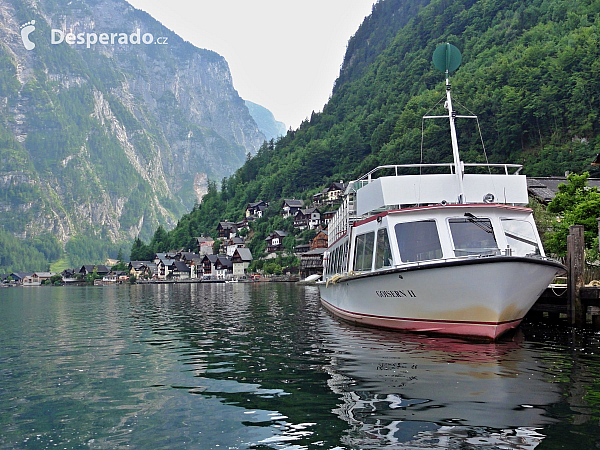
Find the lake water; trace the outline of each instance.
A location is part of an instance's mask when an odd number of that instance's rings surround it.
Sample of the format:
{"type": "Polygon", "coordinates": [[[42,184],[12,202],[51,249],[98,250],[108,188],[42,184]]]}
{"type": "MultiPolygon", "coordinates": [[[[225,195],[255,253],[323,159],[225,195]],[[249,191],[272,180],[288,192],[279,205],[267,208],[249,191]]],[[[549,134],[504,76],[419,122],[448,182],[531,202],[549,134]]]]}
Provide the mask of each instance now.
{"type": "Polygon", "coordinates": [[[471,343],[461,340],[382,331],[351,326],[329,315],[319,304],[317,288],[281,283],[232,284],[130,285],[114,287],[42,287],[0,289],[0,448],[187,449],[396,449],[429,448],[540,449],[571,448],[580,450],[600,448],[600,333],[574,331],[557,325],[525,323],[512,339],[494,344],[471,343]]]}

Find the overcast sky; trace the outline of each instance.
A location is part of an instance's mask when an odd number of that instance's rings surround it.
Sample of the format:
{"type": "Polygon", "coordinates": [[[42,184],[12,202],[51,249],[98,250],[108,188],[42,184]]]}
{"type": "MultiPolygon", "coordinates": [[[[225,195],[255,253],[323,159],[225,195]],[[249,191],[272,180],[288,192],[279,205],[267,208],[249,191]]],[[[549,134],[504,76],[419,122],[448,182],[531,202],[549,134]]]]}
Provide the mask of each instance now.
{"type": "Polygon", "coordinates": [[[132,5],[147,12],[164,25],[196,46],[212,50],[225,57],[231,70],[234,86],[242,98],[259,104],[272,111],[276,119],[295,129],[313,111],[321,111],[330,96],[334,82],[338,75],[348,41],[371,10],[376,0],[304,0],[300,1],[282,0],[126,0],[132,5]]]}

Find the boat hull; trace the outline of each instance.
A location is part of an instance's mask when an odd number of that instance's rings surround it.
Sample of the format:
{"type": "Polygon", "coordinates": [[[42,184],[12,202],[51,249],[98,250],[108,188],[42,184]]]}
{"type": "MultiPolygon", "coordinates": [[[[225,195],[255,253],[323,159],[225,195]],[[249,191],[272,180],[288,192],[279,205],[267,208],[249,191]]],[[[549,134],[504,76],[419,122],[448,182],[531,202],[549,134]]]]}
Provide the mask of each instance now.
{"type": "Polygon", "coordinates": [[[522,257],[488,257],[437,262],[345,277],[334,283],[319,283],[321,299],[324,306],[336,315],[351,322],[376,327],[474,337],[493,340],[518,325],[555,276],[564,270],[564,266],[554,261],[522,257]]]}

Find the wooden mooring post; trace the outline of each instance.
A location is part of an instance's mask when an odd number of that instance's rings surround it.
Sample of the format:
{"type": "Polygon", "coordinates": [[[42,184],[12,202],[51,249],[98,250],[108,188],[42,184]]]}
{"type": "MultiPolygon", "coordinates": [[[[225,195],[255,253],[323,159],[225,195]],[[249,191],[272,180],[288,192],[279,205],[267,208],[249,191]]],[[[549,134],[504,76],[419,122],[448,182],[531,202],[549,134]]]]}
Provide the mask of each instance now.
{"type": "Polygon", "coordinates": [[[585,246],[584,239],[584,226],[580,225],[573,225],[569,227],[569,234],[567,238],[567,262],[566,260],[568,279],[568,284],[567,299],[568,303],[567,308],[568,320],[570,324],[579,327],[584,327],[586,320],[586,310],[581,301],[581,289],[584,285],[584,250],[585,246]]]}

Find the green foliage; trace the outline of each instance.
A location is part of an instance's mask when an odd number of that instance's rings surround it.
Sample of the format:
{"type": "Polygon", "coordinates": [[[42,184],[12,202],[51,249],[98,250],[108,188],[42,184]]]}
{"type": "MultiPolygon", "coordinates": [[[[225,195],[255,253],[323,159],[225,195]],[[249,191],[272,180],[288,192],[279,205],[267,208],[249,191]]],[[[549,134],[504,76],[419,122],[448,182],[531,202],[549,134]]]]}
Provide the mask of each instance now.
{"type": "Polygon", "coordinates": [[[558,215],[552,223],[552,231],[546,234],[546,246],[548,251],[561,256],[566,255],[567,245],[567,237],[569,233],[569,225],[583,225],[585,230],[584,234],[586,249],[596,251],[598,244],[597,238],[598,234],[598,224],[596,218],[600,216],[600,194],[595,187],[590,187],[586,184],[590,174],[586,172],[582,175],[572,174],[568,176],[566,184],[560,184],[558,193],[548,206],[547,211],[558,215]]]}
{"type": "Polygon", "coordinates": [[[49,262],[44,254],[28,241],[23,241],[14,237],[12,234],[0,228],[0,273],[22,272],[45,271],[49,271],[49,262]]]}
{"type": "Polygon", "coordinates": [[[143,242],[138,236],[134,241],[131,248],[130,257],[130,261],[149,261],[153,259],[155,253],[151,247],[143,242]]]}
{"type": "Polygon", "coordinates": [[[65,251],[69,256],[70,262],[72,267],[80,267],[85,264],[104,264],[107,259],[115,259],[123,243],[112,243],[105,237],[100,236],[96,237],[91,237],[80,235],[75,235],[65,245],[65,251]]]}

